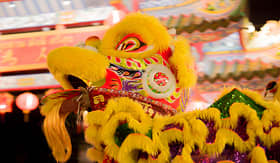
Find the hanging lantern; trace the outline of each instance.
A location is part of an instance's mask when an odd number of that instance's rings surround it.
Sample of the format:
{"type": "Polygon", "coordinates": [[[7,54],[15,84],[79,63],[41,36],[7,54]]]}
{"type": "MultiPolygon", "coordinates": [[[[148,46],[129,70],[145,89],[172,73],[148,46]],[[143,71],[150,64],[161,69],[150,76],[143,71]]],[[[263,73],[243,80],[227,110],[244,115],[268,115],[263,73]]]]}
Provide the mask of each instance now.
{"type": "Polygon", "coordinates": [[[35,110],[39,105],[39,100],[37,96],[29,92],[27,92],[20,94],[16,99],[16,103],[17,107],[23,111],[24,115],[24,122],[28,122],[29,120],[29,115],[30,111],[35,110]]]}
{"type": "Polygon", "coordinates": [[[10,112],[12,112],[12,105],[14,100],[14,96],[9,93],[5,92],[6,93],[0,93],[0,109],[1,119],[3,123],[5,120],[5,113],[10,112]]]}

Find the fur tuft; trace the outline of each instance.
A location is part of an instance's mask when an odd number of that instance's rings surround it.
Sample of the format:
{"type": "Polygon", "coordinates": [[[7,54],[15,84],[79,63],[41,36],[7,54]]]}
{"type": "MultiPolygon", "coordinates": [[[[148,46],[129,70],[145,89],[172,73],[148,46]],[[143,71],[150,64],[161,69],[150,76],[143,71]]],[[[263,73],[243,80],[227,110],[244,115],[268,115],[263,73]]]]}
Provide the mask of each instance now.
{"type": "Polygon", "coordinates": [[[42,106],[41,111],[41,115],[42,113],[45,117],[43,124],[43,130],[48,143],[56,160],[60,162],[66,162],[70,157],[72,150],[71,140],[69,135],[65,126],[65,121],[68,115],[69,114],[62,114],[62,116],[59,112],[61,106],[64,101],[64,97],[59,99],[53,100],[49,100],[42,106]]]}
{"type": "Polygon", "coordinates": [[[264,149],[258,146],[254,148],[250,154],[251,158],[251,162],[254,163],[268,163],[268,161],[266,157],[264,149]]]}
{"type": "Polygon", "coordinates": [[[197,78],[196,74],[194,70],[194,60],[191,54],[191,51],[190,46],[187,42],[183,37],[179,37],[173,42],[174,48],[173,55],[169,58],[169,62],[172,68],[175,69],[176,73],[177,80],[180,82],[178,83],[180,88],[189,88],[195,85],[196,83],[197,78]]]}

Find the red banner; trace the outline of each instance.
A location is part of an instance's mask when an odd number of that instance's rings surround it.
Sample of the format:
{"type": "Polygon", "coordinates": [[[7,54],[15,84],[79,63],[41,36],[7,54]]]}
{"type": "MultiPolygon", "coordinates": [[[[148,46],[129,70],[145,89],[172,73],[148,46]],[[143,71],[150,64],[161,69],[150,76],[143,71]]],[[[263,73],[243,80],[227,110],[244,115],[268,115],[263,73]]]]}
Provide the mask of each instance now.
{"type": "Polygon", "coordinates": [[[48,53],[52,50],[59,47],[66,46],[73,46],[81,42],[84,42],[88,37],[93,35],[97,36],[101,38],[105,30],[105,27],[85,27],[87,28],[72,29],[60,30],[44,32],[40,32],[21,34],[14,35],[0,36],[0,72],[17,71],[23,70],[38,69],[46,68],[46,58],[48,53]]]}

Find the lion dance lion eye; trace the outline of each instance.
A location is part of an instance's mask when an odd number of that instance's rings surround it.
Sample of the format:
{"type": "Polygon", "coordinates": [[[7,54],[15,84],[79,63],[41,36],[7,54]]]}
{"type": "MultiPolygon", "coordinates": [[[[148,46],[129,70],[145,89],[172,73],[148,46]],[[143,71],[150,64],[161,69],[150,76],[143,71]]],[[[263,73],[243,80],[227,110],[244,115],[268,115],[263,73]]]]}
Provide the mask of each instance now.
{"type": "Polygon", "coordinates": [[[127,35],[117,44],[116,49],[120,51],[129,52],[140,52],[144,51],[147,47],[147,45],[145,44],[140,36],[136,34],[129,34],[127,35]]]}

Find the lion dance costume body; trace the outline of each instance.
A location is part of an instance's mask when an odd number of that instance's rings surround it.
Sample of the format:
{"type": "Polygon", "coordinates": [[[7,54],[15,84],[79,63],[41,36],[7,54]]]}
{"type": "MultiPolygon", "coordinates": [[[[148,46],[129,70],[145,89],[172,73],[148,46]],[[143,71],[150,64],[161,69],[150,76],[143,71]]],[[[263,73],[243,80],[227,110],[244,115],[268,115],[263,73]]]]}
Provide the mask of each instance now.
{"type": "Polygon", "coordinates": [[[136,13],[129,15],[120,22],[107,30],[102,40],[92,37],[79,47],[64,47],[53,50],[48,56],[48,62],[49,70],[66,90],[49,95],[43,99],[41,111],[45,118],[43,127],[46,138],[56,160],[60,162],[66,162],[71,154],[71,141],[65,125],[65,121],[70,112],[76,112],[79,116],[84,109],[89,112],[85,119],[88,125],[85,131],[85,140],[93,146],[87,151],[87,155],[90,160],[101,162],[117,162],[121,163],[144,162],[157,162],[161,163],[168,162],[239,162],[250,162],[262,163],[269,162],[268,158],[277,159],[269,156],[279,154],[272,147],[280,141],[279,127],[280,117],[280,107],[278,103],[273,101],[264,101],[260,94],[247,90],[231,89],[224,92],[219,99],[209,108],[201,111],[183,112],[186,106],[189,88],[195,85],[196,79],[193,59],[190,53],[190,48],[185,39],[180,37],[172,38],[158,20],[150,16],[136,13]],[[222,102],[230,103],[229,108],[222,102]],[[250,101],[245,104],[241,101],[250,101]]]}

